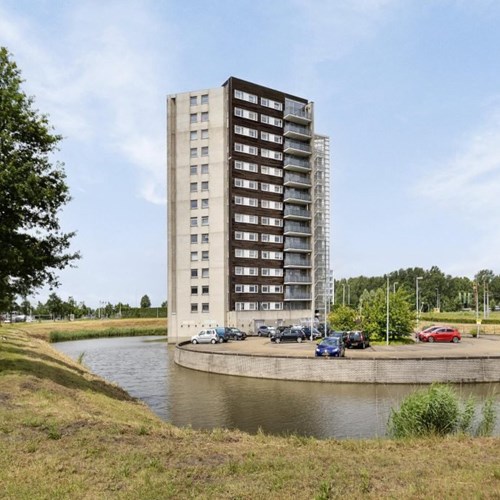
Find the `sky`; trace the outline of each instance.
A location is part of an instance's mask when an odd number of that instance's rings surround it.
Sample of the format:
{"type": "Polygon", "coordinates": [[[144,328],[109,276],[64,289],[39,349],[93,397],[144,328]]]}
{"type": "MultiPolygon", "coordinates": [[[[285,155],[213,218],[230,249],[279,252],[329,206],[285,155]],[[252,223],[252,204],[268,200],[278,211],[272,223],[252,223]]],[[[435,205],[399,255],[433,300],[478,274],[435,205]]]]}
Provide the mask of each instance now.
{"type": "MultiPolygon", "coordinates": [[[[64,231],[77,231],[72,247],[83,255],[76,268],[62,270],[57,294],[65,300],[70,296],[95,308],[103,302],[138,304],[146,293],[155,307],[167,299],[166,228],[166,95],[218,86],[233,76],[309,99],[315,103],[315,130],[331,139],[331,265],[336,279],[380,275],[403,268],[437,266],[446,274],[471,277],[482,268],[500,273],[500,54],[500,2],[493,0],[215,0],[94,0],[0,0],[0,45],[7,47],[22,73],[25,93],[35,97],[36,108],[47,114],[56,132],[64,136],[56,159],[64,163],[72,199],[59,215],[64,231]]],[[[43,289],[32,300],[44,302],[51,291],[43,289]]]]}

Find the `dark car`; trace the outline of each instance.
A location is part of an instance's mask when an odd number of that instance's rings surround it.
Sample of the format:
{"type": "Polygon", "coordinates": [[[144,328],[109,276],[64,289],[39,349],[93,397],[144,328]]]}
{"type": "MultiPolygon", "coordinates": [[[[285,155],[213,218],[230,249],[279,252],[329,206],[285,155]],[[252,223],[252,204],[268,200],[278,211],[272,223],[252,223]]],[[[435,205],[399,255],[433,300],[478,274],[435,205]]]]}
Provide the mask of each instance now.
{"type": "Polygon", "coordinates": [[[320,342],[317,346],[314,354],[318,357],[345,357],[345,347],[344,343],[340,338],[336,337],[327,337],[320,342]]]}
{"type": "MultiPolygon", "coordinates": [[[[313,327],[313,331],[312,336],[314,341],[322,336],[321,332],[317,329],[313,327]]],[[[304,332],[307,338],[307,339],[311,339],[311,331],[310,327],[303,327],[302,329],[304,332]]]]}
{"type": "Polygon", "coordinates": [[[461,334],[457,329],[449,327],[441,327],[425,332],[421,332],[419,335],[419,341],[436,342],[451,342],[458,343],[461,339],[461,334]]]}
{"type": "Polygon", "coordinates": [[[367,334],[363,332],[359,331],[350,331],[347,336],[346,343],[346,347],[350,348],[359,347],[363,349],[370,346],[370,340],[367,334]]]}
{"type": "Polygon", "coordinates": [[[347,344],[348,332],[346,331],[330,331],[329,337],[335,338],[339,338],[344,344],[347,344]]]}
{"type": "Polygon", "coordinates": [[[289,341],[293,341],[300,342],[307,340],[306,334],[304,332],[302,328],[298,327],[294,327],[285,329],[281,332],[277,332],[271,337],[271,341],[277,343],[289,341]]]}
{"type": "Polygon", "coordinates": [[[216,331],[216,332],[219,337],[219,341],[222,342],[228,342],[228,341],[230,338],[229,333],[226,332],[226,328],[224,327],[216,327],[212,329],[216,331]]]}
{"type": "Polygon", "coordinates": [[[329,325],[328,325],[324,323],[320,323],[318,326],[318,329],[324,338],[325,337],[329,336],[332,331],[329,325]]]}
{"type": "Polygon", "coordinates": [[[247,336],[246,332],[244,332],[234,327],[226,327],[226,332],[231,340],[245,340],[247,336]]]}

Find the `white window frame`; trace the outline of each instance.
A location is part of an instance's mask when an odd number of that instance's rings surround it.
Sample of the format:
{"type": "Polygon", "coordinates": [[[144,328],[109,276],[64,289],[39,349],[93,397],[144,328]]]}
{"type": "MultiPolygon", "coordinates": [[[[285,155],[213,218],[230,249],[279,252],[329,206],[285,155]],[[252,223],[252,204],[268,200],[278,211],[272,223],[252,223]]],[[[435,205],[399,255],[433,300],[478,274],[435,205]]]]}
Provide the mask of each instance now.
{"type": "Polygon", "coordinates": [[[235,275],[242,276],[258,276],[259,272],[259,268],[257,267],[256,267],[235,266],[235,275]]]}
{"type": "Polygon", "coordinates": [[[235,240],[246,241],[258,241],[258,233],[253,232],[239,231],[235,231],[235,240]]]}
{"type": "Polygon", "coordinates": [[[262,191],[275,193],[282,194],[283,192],[283,186],[269,183],[265,183],[261,182],[261,189],[262,191]]]}
{"type": "Polygon", "coordinates": [[[267,98],[261,97],[260,100],[260,104],[263,106],[273,109],[281,111],[283,110],[283,103],[267,98]]]}
{"type": "Polygon", "coordinates": [[[245,162],[245,161],[236,160],[234,163],[234,167],[236,170],[240,170],[245,171],[257,173],[258,171],[258,164],[254,163],[245,162]]]}
{"type": "Polygon", "coordinates": [[[258,199],[256,198],[245,197],[239,196],[235,196],[235,204],[238,205],[256,207],[258,207],[258,199]]]}
{"type": "Polygon", "coordinates": [[[265,148],[261,148],[261,156],[265,158],[268,158],[280,161],[283,159],[283,155],[281,152],[267,149],[265,148]]]}
{"type": "Polygon", "coordinates": [[[246,249],[235,248],[235,257],[240,258],[248,258],[255,259],[259,257],[259,252],[258,250],[246,249]]]}
{"type": "Polygon", "coordinates": [[[283,177],[283,170],[279,168],[271,167],[263,165],[261,165],[261,172],[262,174],[274,176],[279,177],[283,177]]]}
{"type": "Polygon", "coordinates": [[[258,154],[258,148],[254,146],[249,145],[235,142],[234,145],[234,151],[239,152],[251,155],[257,156],[258,154]]]}
{"type": "Polygon", "coordinates": [[[254,215],[248,214],[235,213],[235,222],[241,223],[254,224],[258,224],[259,220],[258,216],[254,215]]]}
{"type": "Polygon", "coordinates": [[[235,89],[234,92],[234,97],[251,103],[258,104],[258,96],[254,95],[255,94],[250,94],[246,92],[235,89]]]}
{"type": "Polygon", "coordinates": [[[276,277],[282,277],[283,275],[283,269],[281,268],[261,268],[261,276],[276,277]]]}
{"type": "Polygon", "coordinates": [[[235,293],[258,293],[259,287],[259,285],[253,284],[235,284],[235,293]]]}
{"type": "Polygon", "coordinates": [[[266,132],[265,131],[261,131],[261,139],[265,141],[281,144],[283,143],[283,136],[266,132]]]}
{"type": "Polygon", "coordinates": [[[269,116],[270,115],[261,114],[261,122],[267,124],[282,128],[283,127],[283,123],[282,119],[277,118],[269,116]]]}
{"type": "Polygon", "coordinates": [[[258,121],[258,113],[242,108],[234,107],[234,115],[240,117],[254,121],[258,121]]]}
{"type": "Polygon", "coordinates": [[[262,233],[261,236],[261,240],[262,242],[275,243],[283,243],[283,236],[281,235],[262,233]]]}
{"type": "Polygon", "coordinates": [[[266,294],[283,293],[283,286],[281,285],[261,285],[261,293],[266,294]]]}
{"type": "Polygon", "coordinates": [[[255,129],[250,128],[241,126],[239,125],[235,125],[234,128],[235,134],[237,134],[253,138],[258,138],[258,131],[255,129]]]}
{"type": "Polygon", "coordinates": [[[283,210],[283,204],[284,203],[271,200],[267,200],[263,199],[261,201],[261,207],[264,208],[274,210],[283,210]]]}
{"type": "Polygon", "coordinates": [[[244,188],[246,189],[257,190],[259,189],[259,183],[256,181],[248,180],[246,179],[234,178],[234,183],[235,187],[244,188]]]}
{"type": "Polygon", "coordinates": [[[235,305],[235,310],[238,311],[244,311],[248,310],[249,311],[253,311],[258,310],[258,303],[256,302],[236,302],[235,305]]]}

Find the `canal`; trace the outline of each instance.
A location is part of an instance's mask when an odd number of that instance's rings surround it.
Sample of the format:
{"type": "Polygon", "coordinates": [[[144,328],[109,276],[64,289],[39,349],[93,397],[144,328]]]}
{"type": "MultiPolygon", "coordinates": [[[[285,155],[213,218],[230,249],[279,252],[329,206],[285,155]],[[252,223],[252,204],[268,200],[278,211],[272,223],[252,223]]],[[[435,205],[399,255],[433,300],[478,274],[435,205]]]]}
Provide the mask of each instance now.
{"type": "MultiPolygon", "coordinates": [[[[96,374],[120,386],[133,396],[143,401],[161,418],[179,427],[190,426],[195,429],[211,429],[220,427],[254,433],[261,429],[266,433],[277,434],[295,433],[320,438],[365,438],[384,437],[391,408],[396,408],[402,399],[417,387],[409,385],[338,384],[254,379],[197,372],[176,365],[173,360],[174,346],[168,345],[162,337],[123,337],[72,341],[53,344],[55,348],[75,359],[82,358],[83,364],[96,374]]],[[[497,413],[500,399],[500,383],[456,386],[464,400],[471,394],[476,398],[478,410],[485,398],[491,395],[495,397],[497,413]]],[[[500,436],[500,426],[497,418],[495,434],[500,436]]]]}

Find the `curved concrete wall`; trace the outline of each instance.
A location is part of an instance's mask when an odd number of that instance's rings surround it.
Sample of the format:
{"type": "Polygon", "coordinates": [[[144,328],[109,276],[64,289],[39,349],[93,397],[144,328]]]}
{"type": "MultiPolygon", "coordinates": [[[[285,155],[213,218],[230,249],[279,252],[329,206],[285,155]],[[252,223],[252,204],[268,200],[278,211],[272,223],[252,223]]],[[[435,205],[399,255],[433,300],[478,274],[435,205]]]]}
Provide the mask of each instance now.
{"type": "Polygon", "coordinates": [[[397,358],[387,359],[373,358],[369,359],[327,358],[274,357],[242,354],[209,352],[198,349],[184,349],[182,343],[176,347],[174,361],[181,366],[192,369],[212,373],[259,378],[306,381],[362,383],[409,384],[427,384],[435,382],[450,383],[467,383],[500,382],[500,357],[436,358],[417,358],[409,359],[397,358]]]}

